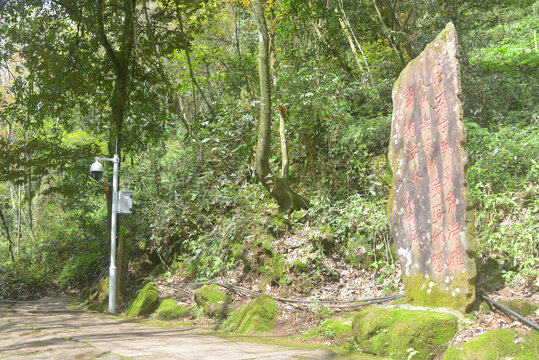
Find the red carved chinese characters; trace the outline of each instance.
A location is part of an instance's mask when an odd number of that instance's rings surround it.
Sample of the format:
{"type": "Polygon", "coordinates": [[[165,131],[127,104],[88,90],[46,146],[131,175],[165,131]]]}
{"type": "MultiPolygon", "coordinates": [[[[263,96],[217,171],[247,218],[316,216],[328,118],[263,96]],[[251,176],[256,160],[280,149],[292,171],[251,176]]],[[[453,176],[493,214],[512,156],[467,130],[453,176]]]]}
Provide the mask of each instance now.
{"type": "Polygon", "coordinates": [[[443,271],[445,268],[444,262],[443,259],[443,252],[438,252],[432,256],[432,266],[433,270],[439,273],[443,271]]]}
{"type": "Polygon", "coordinates": [[[410,87],[404,94],[405,104],[405,108],[414,107],[415,103],[414,102],[414,91],[412,87],[410,87]]]}
{"type": "Polygon", "coordinates": [[[454,223],[450,225],[450,227],[448,231],[448,241],[459,242],[460,244],[460,231],[462,227],[458,224],[456,220],[455,221],[454,223]]]}
{"type": "Polygon", "coordinates": [[[427,167],[429,172],[434,172],[434,173],[436,177],[438,172],[437,167],[437,163],[434,159],[430,158],[427,161],[427,167]]]}
{"type": "Polygon", "coordinates": [[[447,139],[443,141],[440,144],[441,151],[442,155],[445,155],[452,152],[452,148],[451,148],[447,139]]]}
{"type": "Polygon", "coordinates": [[[437,177],[429,183],[431,199],[438,195],[441,195],[442,187],[437,177]]]}
{"type": "Polygon", "coordinates": [[[413,161],[414,160],[416,155],[418,151],[418,147],[416,144],[408,153],[408,161],[409,163],[413,161]]]}
{"type": "Polygon", "coordinates": [[[442,70],[442,67],[440,63],[439,62],[436,66],[436,71],[434,75],[433,83],[436,85],[442,84],[444,79],[444,74],[442,70]]]}
{"type": "Polygon", "coordinates": [[[407,197],[404,201],[403,205],[405,206],[405,210],[408,210],[411,206],[412,210],[415,205],[415,203],[412,198],[413,197],[407,197]]]}
{"type": "Polygon", "coordinates": [[[449,266],[464,266],[465,264],[463,260],[463,251],[460,249],[455,249],[454,251],[450,252],[449,257],[449,266]]]}
{"type": "Polygon", "coordinates": [[[416,136],[415,129],[415,123],[413,122],[406,122],[405,124],[405,128],[404,135],[409,138],[413,140],[416,136]]]}
{"type": "Polygon", "coordinates": [[[447,213],[451,213],[452,210],[456,210],[456,205],[454,195],[452,191],[449,191],[449,192],[446,196],[445,200],[446,204],[446,209],[447,213]]]}
{"type": "Polygon", "coordinates": [[[424,148],[425,152],[432,152],[434,150],[433,143],[433,139],[432,141],[429,137],[428,139],[425,139],[425,141],[424,148]]]}
{"type": "Polygon", "coordinates": [[[449,167],[445,167],[443,171],[443,183],[444,187],[453,185],[451,172],[451,168],[449,167]]]}
{"type": "Polygon", "coordinates": [[[431,117],[429,116],[430,117],[423,118],[420,123],[420,126],[421,132],[430,131],[431,129],[431,117]]]}
{"type": "Polygon", "coordinates": [[[435,224],[433,224],[432,239],[433,244],[434,242],[439,240],[444,241],[443,231],[443,227],[441,227],[435,224]]]}
{"type": "Polygon", "coordinates": [[[435,97],[435,107],[434,105],[435,113],[437,114],[441,111],[445,109],[448,109],[447,102],[447,100],[444,94],[444,90],[437,95],[435,97]]]}

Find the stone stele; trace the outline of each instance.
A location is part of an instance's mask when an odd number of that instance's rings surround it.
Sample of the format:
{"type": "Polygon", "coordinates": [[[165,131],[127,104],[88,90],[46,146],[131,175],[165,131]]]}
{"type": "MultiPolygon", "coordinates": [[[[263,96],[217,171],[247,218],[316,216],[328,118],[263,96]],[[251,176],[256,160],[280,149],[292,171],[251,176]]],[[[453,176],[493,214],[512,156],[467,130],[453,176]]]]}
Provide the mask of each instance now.
{"type": "Polygon", "coordinates": [[[401,73],[393,88],[393,110],[389,157],[393,175],[393,184],[388,206],[390,228],[402,269],[406,296],[408,301],[416,305],[445,307],[466,311],[475,299],[474,279],[476,274],[475,259],[475,242],[472,234],[473,214],[467,203],[465,168],[467,164],[467,156],[462,147],[465,137],[461,106],[458,96],[460,92],[459,65],[457,58],[457,39],[454,25],[450,22],[433,42],[429,44],[417,58],[411,61],[401,73]]]}

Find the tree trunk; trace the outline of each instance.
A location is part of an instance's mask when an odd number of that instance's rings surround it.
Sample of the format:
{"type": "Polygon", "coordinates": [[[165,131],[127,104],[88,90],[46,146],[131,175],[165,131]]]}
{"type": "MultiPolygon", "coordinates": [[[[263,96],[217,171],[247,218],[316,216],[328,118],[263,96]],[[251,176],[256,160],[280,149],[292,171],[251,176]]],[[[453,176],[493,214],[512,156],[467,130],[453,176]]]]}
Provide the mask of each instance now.
{"type": "Polygon", "coordinates": [[[390,28],[386,23],[384,20],[383,16],[377,4],[376,0],[372,0],[372,2],[376,11],[379,20],[382,27],[386,33],[386,35],[391,45],[394,52],[402,66],[403,68],[406,64],[402,52],[399,45],[393,36],[390,28]]]}
{"type": "MultiPolygon", "coordinates": [[[[104,21],[104,0],[99,0],[98,5],[98,12],[99,38],[108,58],[113,65],[115,75],[115,79],[113,93],[110,101],[111,113],[108,146],[109,157],[113,157],[121,147],[121,136],[129,95],[129,83],[131,71],[130,65],[133,59],[133,51],[135,40],[135,22],[136,0],[122,0],[123,22],[123,29],[119,40],[120,50],[115,50],[110,43],[105,30],[104,21]]],[[[117,248],[117,258],[124,258],[126,247],[122,246],[117,248]]],[[[117,279],[123,279],[126,275],[121,266],[117,270],[117,279]]],[[[118,288],[117,290],[120,295],[116,299],[124,299],[125,288],[118,288]]],[[[109,220],[112,214],[111,206],[109,204],[108,209],[109,220]]],[[[112,188],[109,191],[109,198],[112,199],[112,188]]],[[[121,280],[119,284],[125,284],[121,280]]]]}
{"type": "Polygon", "coordinates": [[[11,238],[10,231],[6,221],[1,207],[2,206],[0,203],[0,219],[2,220],[2,224],[4,228],[5,234],[6,232],[6,237],[8,241],[8,245],[11,258],[12,262],[15,262],[14,252],[13,248],[14,246],[13,242],[11,238]]]}
{"type": "Polygon", "coordinates": [[[283,168],[282,177],[275,176],[271,170],[269,165],[271,137],[271,86],[269,56],[269,41],[268,30],[264,15],[264,10],[260,0],[255,0],[253,3],[254,14],[259,36],[259,71],[260,93],[260,115],[257,147],[255,157],[255,172],[258,179],[264,187],[278,203],[282,211],[292,211],[307,208],[308,204],[307,200],[300,196],[290,188],[288,176],[288,161],[286,139],[284,136],[284,114],[281,118],[281,148],[284,149],[283,154],[283,168]]]}
{"type": "Polygon", "coordinates": [[[373,80],[369,65],[360,43],[354,33],[352,27],[349,22],[343,7],[342,1],[339,1],[340,13],[338,9],[335,9],[342,29],[349,43],[352,52],[356,61],[361,72],[364,72],[362,62],[359,56],[358,49],[362,57],[365,64],[366,72],[370,81],[370,84],[373,85],[373,80]]]}

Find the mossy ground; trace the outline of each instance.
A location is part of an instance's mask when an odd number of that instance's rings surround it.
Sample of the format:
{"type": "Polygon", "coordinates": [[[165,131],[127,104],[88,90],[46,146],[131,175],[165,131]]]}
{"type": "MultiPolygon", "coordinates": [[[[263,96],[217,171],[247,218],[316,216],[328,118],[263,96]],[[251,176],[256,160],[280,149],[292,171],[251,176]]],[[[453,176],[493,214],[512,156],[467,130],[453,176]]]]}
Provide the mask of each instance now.
{"type": "Polygon", "coordinates": [[[521,337],[517,336],[518,332],[514,329],[499,329],[490,331],[467,343],[449,348],[445,353],[444,360],[497,360],[502,359],[535,360],[539,358],[539,332],[533,331],[529,334],[521,337]],[[517,340],[522,338],[522,342],[517,340]]]}
{"type": "Polygon", "coordinates": [[[199,308],[203,309],[203,312],[206,316],[220,318],[225,318],[227,314],[231,298],[218,288],[220,287],[214,283],[210,285],[205,285],[198,290],[195,294],[194,298],[196,303],[199,308]]]}
{"type": "Polygon", "coordinates": [[[417,359],[427,359],[443,353],[449,342],[458,330],[458,319],[453,315],[444,313],[398,309],[371,308],[360,312],[355,318],[353,324],[354,337],[361,350],[372,354],[407,360],[410,354],[410,348],[416,353],[417,359]]]}
{"type": "Polygon", "coordinates": [[[223,327],[230,329],[241,334],[257,333],[266,332],[272,329],[274,325],[277,312],[277,305],[273,299],[273,298],[267,295],[263,295],[251,301],[232,313],[230,317],[223,325],[223,327]]]}
{"type": "Polygon", "coordinates": [[[186,317],[189,313],[188,309],[175,303],[177,302],[173,299],[163,299],[160,303],[158,308],[154,313],[155,318],[162,320],[171,320],[186,317]]]}
{"type": "Polygon", "coordinates": [[[125,312],[125,316],[129,318],[151,314],[158,306],[158,295],[157,291],[154,286],[154,284],[150,282],[141,290],[135,299],[130,305],[125,312]]]}

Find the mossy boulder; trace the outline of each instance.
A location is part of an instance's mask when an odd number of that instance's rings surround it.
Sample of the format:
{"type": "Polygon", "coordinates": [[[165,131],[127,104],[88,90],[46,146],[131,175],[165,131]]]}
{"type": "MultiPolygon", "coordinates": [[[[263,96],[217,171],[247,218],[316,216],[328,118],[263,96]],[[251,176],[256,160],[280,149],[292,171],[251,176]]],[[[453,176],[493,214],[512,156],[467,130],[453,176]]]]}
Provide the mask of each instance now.
{"type": "Polygon", "coordinates": [[[322,338],[331,339],[342,339],[348,337],[352,335],[352,326],[354,319],[358,312],[355,312],[331,318],[330,318],[322,322],[320,326],[307,332],[306,335],[309,336],[316,335],[322,338]]]}
{"type": "Polygon", "coordinates": [[[154,313],[154,315],[157,319],[164,320],[171,320],[188,316],[189,312],[187,308],[176,304],[176,300],[168,298],[161,301],[157,309],[154,313]]]}
{"type": "Polygon", "coordinates": [[[364,352],[382,356],[389,356],[395,359],[402,359],[407,360],[411,351],[415,352],[418,359],[432,358],[443,353],[447,346],[458,330],[458,320],[456,316],[446,313],[398,309],[372,308],[361,311],[355,316],[352,327],[355,341],[364,352]]]}
{"type": "Polygon", "coordinates": [[[139,316],[149,315],[156,309],[159,304],[158,299],[158,294],[152,282],[150,282],[139,292],[135,299],[130,305],[126,311],[125,316],[129,318],[133,318],[139,316]]]}
{"type": "Polygon", "coordinates": [[[221,318],[225,318],[229,309],[231,298],[218,288],[220,287],[214,283],[210,285],[205,285],[198,290],[195,294],[194,298],[196,303],[198,307],[202,308],[205,315],[211,317],[221,318]]]}
{"type": "Polygon", "coordinates": [[[498,302],[505,306],[517,313],[523,316],[528,316],[533,314],[539,307],[539,306],[524,300],[520,300],[516,299],[518,300],[512,300],[508,301],[504,300],[498,302]]]}
{"type": "Polygon", "coordinates": [[[88,297],[84,301],[88,310],[92,310],[102,312],[108,311],[109,282],[107,278],[102,278],[95,286],[88,291],[88,297]]]}
{"type": "Polygon", "coordinates": [[[445,360],[500,360],[505,359],[534,360],[539,357],[538,343],[539,345],[539,332],[533,330],[529,335],[518,336],[518,332],[514,329],[500,329],[490,331],[481,335],[477,338],[464,344],[455,346],[448,349],[443,358],[445,360]]]}
{"type": "Polygon", "coordinates": [[[275,321],[275,317],[277,313],[277,306],[273,298],[267,295],[263,295],[246,304],[233,312],[229,319],[223,324],[223,327],[242,334],[267,332],[273,328],[275,321]]]}

